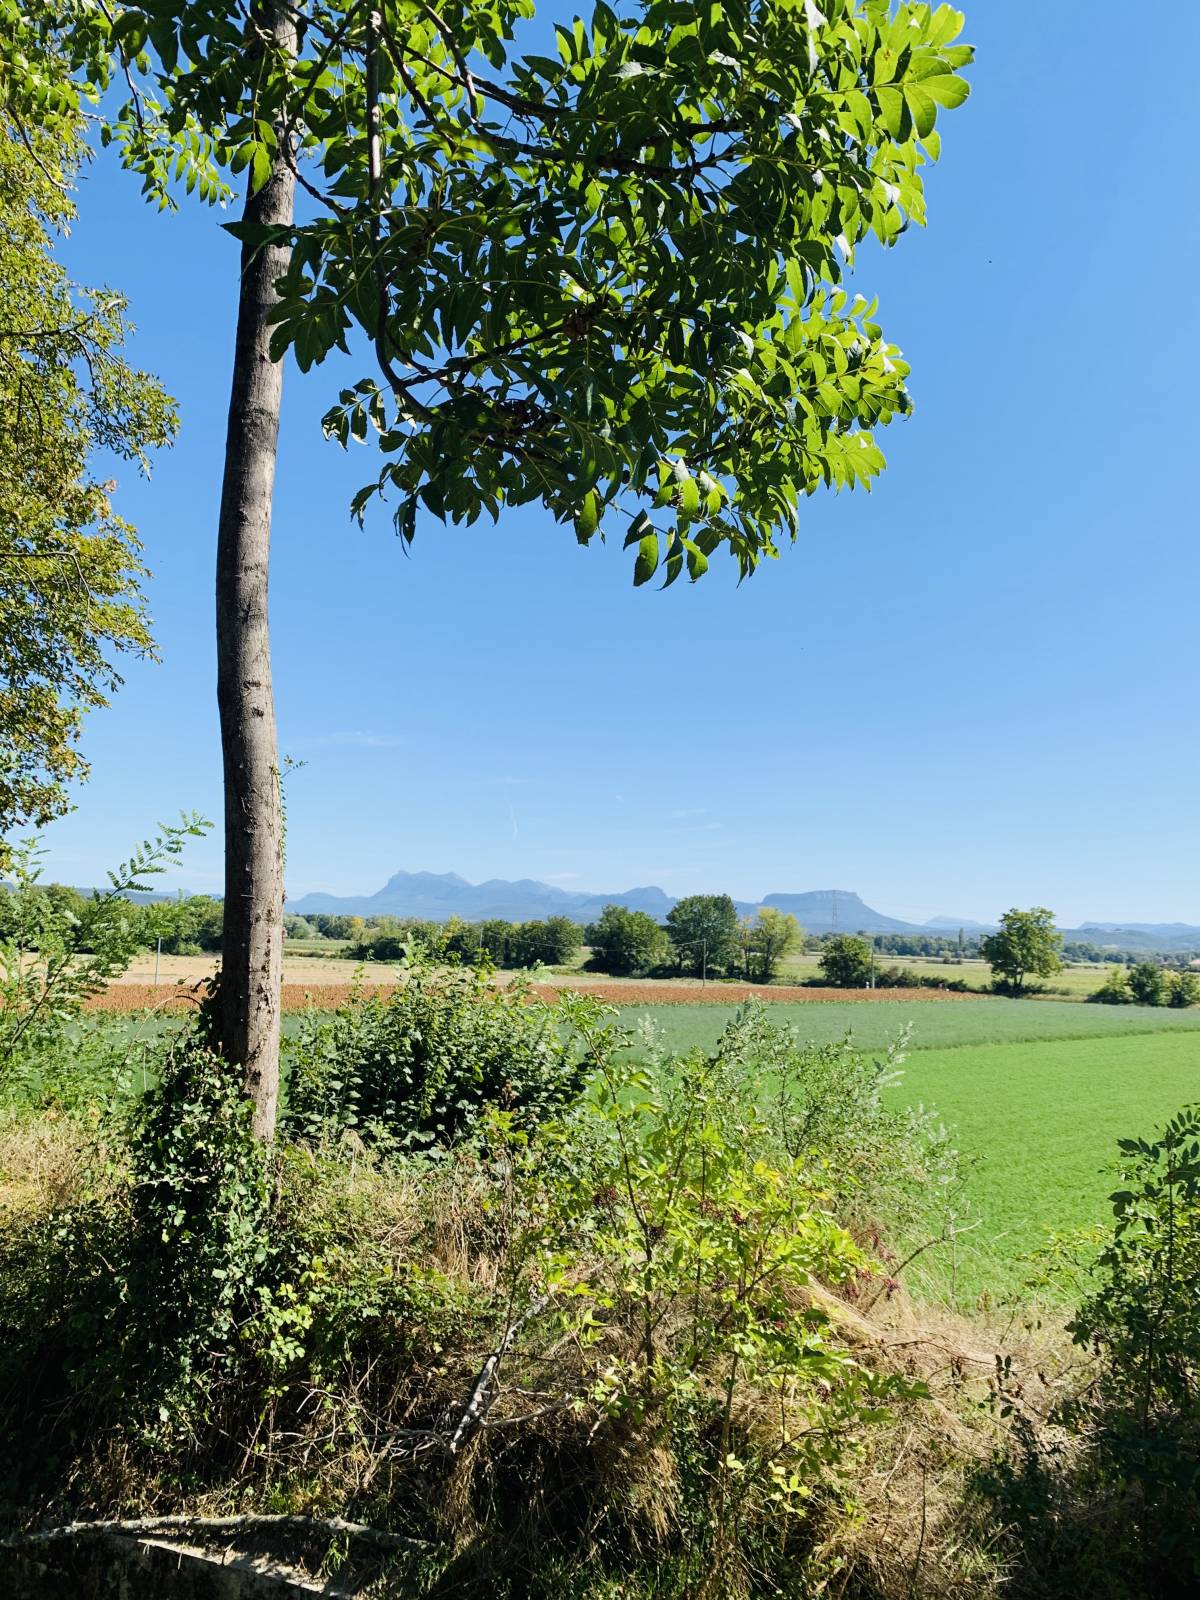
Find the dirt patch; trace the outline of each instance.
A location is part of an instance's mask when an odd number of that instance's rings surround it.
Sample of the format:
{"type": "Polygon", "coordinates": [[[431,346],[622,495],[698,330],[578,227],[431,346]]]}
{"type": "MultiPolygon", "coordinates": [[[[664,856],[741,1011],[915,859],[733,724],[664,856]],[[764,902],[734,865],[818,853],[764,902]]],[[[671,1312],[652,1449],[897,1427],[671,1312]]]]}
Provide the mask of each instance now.
{"type": "MultiPolygon", "coordinates": [[[[552,1002],[564,989],[591,995],[615,1005],[648,1004],[658,1005],[737,1004],[752,998],[775,1002],[833,1003],[843,1002],[869,1003],[902,1000],[913,1003],[972,1002],[979,995],[943,990],[873,990],[802,987],[765,987],[743,984],[686,985],[660,981],[598,982],[564,980],[530,984],[530,994],[552,1002]]],[[[199,992],[190,987],[123,982],[90,999],[88,1009],[122,1013],[141,1011],[181,1012],[198,1004],[199,992]]],[[[401,987],[395,983],[365,983],[357,988],[347,982],[302,984],[285,982],[282,989],[282,1008],[286,1013],[308,1009],[332,1010],[346,1003],[354,992],[388,997],[401,987]]]]}

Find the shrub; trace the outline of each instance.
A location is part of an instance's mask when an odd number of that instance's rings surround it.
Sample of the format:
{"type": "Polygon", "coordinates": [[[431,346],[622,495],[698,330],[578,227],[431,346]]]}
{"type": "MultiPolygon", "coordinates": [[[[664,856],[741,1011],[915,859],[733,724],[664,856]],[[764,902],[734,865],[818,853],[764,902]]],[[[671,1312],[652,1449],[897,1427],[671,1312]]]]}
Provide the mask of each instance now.
{"type": "Polygon", "coordinates": [[[1132,1004],[1133,996],[1130,989],[1129,976],[1124,967],[1114,966],[1105,976],[1099,988],[1088,997],[1094,1003],[1112,1005],[1132,1004]]]}
{"type": "Polygon", "coordinates": [[[1173,1008],[1187,1008],[1200,1002],[1200,974],[1185,970],[1168,972],[1166,982],[1166,1004],[1173,1008]]]}
{"type": "Polygon", "coordinates": [[[1138,1004],[1158,1006],[1164,1003],[1166,997],[1167,975],[1163,967],[1154,962],[1146,961],[1133,966],[1128,973],[1128,984],[1132,1000],[1138,1004]]]}
{"type": "Polygon", "coordinates": [[[1119,1141],[1125,1159],[1121,1186],[1112,1196],[1114,1229],[1098,1260],[1100,1286],[1084,1301],[1069,1328],[1075,1340],[1095,1353],[1100,1363],[1094,1385],[1068,1409],[1073,1422],[1086,1431],[1094,1468],[1104,1486],[1121,1496],[1136,1527],[1152,1593],[1189,1593],[1200,1558],[1200,1300],[1195,1292],[1200,1273],[1200,1106],[1181,1111],[1152,1143],[1138,1138],[1119,1141]]]}
{"type": "Polygon", "coordinates": [[[497,988],[486,971],[438,968],[417,957],[405,970],[403,986],[386,999],[356,994],[332,1016],[312,1010],[304,1014],[297,1035],[285,1046],[288,1069],[286,1124],[292,1136],[316,1137],[355,1128],[359,1136],[414,1150],[449,1145],[471,1134],[488,1108],[506,1108],[526,1127],[557,1111],[577,1094],[589,1066],[580,1042],[578,1019],[588,1013],[589,1003],[577,996],[565,996],[557,1006],[530,1000],[519,985],[497,988]]]}
{"type": "Polygon", "coordinates": [[[853,988],[864,987],[869,981],[871,969],[871,946],[865,938],[841,934],[832,938],[824,944],[820,958],[820,966],[825,982],[834,987],[853,988]]]}

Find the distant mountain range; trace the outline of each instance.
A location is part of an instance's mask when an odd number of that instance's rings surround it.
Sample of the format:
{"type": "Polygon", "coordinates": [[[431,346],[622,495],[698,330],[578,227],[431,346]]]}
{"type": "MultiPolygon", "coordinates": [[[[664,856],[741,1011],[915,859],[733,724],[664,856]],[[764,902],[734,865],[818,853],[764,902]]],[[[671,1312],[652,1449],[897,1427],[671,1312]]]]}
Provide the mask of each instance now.
{"type": "MultiPolygon", "coordinates": [[[[582,924],[595,919],[611,903],[646,912],[661,922],[676,901],[655,885],[607,893],[573,891],[535,880],[492,880],[473,885],[458,874],[401,871],[372,895],[342,896],[314,892],[288,903],[288,911],[301,914],[336,913],[369,916],[386,914],[440,921],[456,916],[468,922],[495,918],[516,921],[538,920],[553,915],[565,915],[582,924]]],[[[852,891],[828,889],[797,893],[771,892],[759,902],[735,902],[741,915],[752,915],[762,904],[793,914],[808,932],[927,933],[953,937],[960,927],[970,935],[988,931],[989,925],[970,919],[941,915],[919,925],[877,912],[852,891]]],[[[1162,950],[1200,948],[1200,927],[1186,924],[1127,924],[1091,922],[1080,928],[1062,930],[1071,938],[1133,949],[1162,950]]]]}

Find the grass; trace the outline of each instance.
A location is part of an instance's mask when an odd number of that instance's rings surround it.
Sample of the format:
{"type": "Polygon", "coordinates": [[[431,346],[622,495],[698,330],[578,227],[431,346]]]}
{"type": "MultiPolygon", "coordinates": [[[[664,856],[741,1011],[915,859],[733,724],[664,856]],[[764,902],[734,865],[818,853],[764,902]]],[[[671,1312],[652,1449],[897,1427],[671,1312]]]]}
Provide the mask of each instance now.
{"type": "MultiPolygon", "coordinates": [[[[900,998],[864,1004],[852,1001],[821,1004],[773,1002],[770,1015],[774,1025],[793,1024],[804,1038],[821,1042],[843,1038],[848,1031],[864,1049],[883,1048],[907,1023],[912,1027],[910,1046],[915,1050],[968,1045],[974,1046],[1025,1043],[1054,1039],[1103,1039],[1131,1035],[1200,1031],[1200,1008],[1175,1011],[1162,1008],[1084,1006],[1070,1001],[982,999],[956,1004],[915,1003],[900,998]]],[[[622,1006],[621,1015],[627,1026],[651,1023],[671,1051],[711,1047],[738,1007],[708,1004],[656,1006],[649,1004],[622,1006]]]]}
{"type": "Polygon", "coordinates": [[[1111,1170],[1120,1137],[1145,1136],[1187,1102],[1200,1099],[1200,1040],[1185,1031],[922,1050],[909,1057],[898,1093],[938,1111],[965,1154],[978,1158],[967,1179],[967,1198],[980,1224],[964,1241],[957,1260],[942,1263],[958,1298],[974,1299],[984,1291],[1017,1292],[1030,1275],[1029,1256],[1043,1246],[1049,1236],[1109,1221],[1107,1197],[1115,1186],[1111,1170]]]}

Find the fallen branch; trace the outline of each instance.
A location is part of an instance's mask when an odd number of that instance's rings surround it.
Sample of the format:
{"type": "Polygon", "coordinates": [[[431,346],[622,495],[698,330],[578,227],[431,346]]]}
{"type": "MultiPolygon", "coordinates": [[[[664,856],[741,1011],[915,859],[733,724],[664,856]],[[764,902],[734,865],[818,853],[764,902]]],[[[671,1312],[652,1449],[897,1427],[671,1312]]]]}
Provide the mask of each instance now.
{"type": "Polygon", "coordinates": [[[272,1529],[350,1537],[384,1549],[429,1548],[428,1542],[390,1533],[340,1518],[323,1518],[294,1514],[249,1514],[227,1516],[208,1516],[181,1514],[122,1520],[76,1522],[58,1527],[14,1535],[0,1541],[0,1548],[18,1548],[93,1536],[114,1535],[136,1538],[142,1535],[196,1531],[215,1534],[272,1529]]]}

